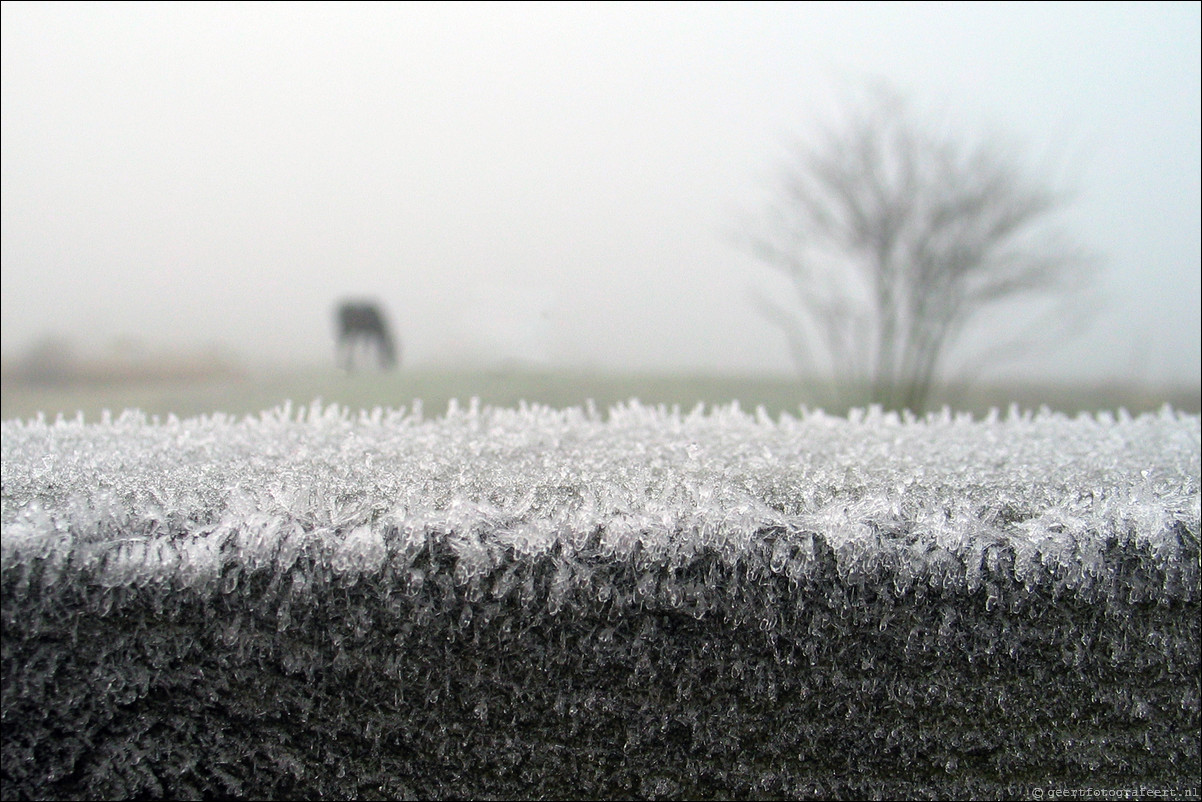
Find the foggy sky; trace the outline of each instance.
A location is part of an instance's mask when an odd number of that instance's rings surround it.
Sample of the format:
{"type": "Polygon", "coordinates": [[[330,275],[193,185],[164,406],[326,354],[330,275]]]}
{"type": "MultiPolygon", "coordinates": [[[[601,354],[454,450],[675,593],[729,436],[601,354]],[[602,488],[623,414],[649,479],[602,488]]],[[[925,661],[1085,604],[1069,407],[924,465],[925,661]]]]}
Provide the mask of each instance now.
{"type": "Polygon", "coordinates": [[[400,5],[41,4],[5,2],[2,23],[2,344],[9,358],[51,333],[101,351],[123,337],[157,349],[221,345],[249,359],[332,362],[332,304],[346,295],[379,298],[401,334],[407,365],[519,363],[604,369],[792,373],[784,338],[755,308],[753,295],[779,291],[780,279],[738,245],[738,233],[759,213],[793,141],[836,113],[849,88],[876,77],[889,80],[919,107],[954,113],[959,130],[1011,135],[1055,184],[1070,183],[1077,198],[1066,220],[1075,239],[1098,255],[1103,269],[1089,324],[1079,338],[997,371],[1001,375],[1200,381],[1200,12],[1198,4],[803,4],[400,5]]]}

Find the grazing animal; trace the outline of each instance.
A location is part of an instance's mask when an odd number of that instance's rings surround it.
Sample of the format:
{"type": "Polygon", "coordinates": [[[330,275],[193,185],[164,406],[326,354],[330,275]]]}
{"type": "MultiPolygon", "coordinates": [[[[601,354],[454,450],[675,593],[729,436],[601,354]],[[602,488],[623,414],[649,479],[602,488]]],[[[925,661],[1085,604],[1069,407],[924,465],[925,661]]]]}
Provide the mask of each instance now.
{"type": "Polygon", "coordinates": [[[337,360],[348,372],[356,368],[356,356],[367,350],[374,351],[380,367],[385,370],[395,367],[399,361],[385,318],[377,305],[369,302],[348,302],[340,303],[337,309],[337,360]]]}

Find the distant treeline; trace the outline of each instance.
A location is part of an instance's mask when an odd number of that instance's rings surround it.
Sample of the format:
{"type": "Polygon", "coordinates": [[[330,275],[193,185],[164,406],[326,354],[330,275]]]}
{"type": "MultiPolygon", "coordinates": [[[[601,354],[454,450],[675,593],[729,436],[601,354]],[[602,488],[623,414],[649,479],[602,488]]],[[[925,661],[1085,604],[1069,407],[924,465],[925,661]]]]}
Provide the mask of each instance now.
{"type": "Polygon", "coordinates": [[[150,350],[129,342],[119,342],[104,351],[84,353],[70,341],[62,338],[48,337],[37,342],[16,358],[5,358],[0,369],[4,382],[56,387],[79,385],[112,384],[152,381],[192,381],[225,378],[240,374],[236,359],[217,348],[178,351],[150,350]]]}

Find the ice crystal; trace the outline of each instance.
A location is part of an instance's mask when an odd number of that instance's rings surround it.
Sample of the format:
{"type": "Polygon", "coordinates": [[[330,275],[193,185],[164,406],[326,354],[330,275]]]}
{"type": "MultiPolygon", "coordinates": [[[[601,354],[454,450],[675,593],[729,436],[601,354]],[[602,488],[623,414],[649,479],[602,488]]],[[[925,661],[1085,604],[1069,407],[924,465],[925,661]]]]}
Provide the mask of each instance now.
{"type": "Polygon", "coordinates": [[[868,409],[840,418],[809,412],[774,419],[733,406],[688,412],[629,403],[611,409],[485,408],[474,402],[428,420],[415,411],[284,407],[240,421],[224,415],[158,422],[132,412],[94,424],[76,421],[2,423],[3,797],[617,797],[1004,796],[1022,792],[1021,781],[1123,787],[1131,777],[1197,787],[1199,752],[1199,418],[1166,409],[1154,416],[999,413],[980,420],[944,412],[919,420],[868,409]]]}

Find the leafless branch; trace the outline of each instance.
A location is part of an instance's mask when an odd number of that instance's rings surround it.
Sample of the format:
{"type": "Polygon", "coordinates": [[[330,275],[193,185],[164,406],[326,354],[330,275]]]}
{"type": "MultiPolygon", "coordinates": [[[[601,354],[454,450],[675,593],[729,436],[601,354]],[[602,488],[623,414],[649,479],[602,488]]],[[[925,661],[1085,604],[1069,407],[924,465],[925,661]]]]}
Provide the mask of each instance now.
{"type": "Polygon", "coordinates": [[[1090,261],[1048,228],[1052,217],[1067,200],[1028,176],[1017,161],[991,142],[970,146],[918,123],[896,93],[879,89],[843,128],[826,128],[813,144],[798,148],[793,166],[783,175],[781,200],[770,214],[767,233],[754,240],[753,253],[788,276],[796,294],[790,306],[760,298],[759,309],[783,330],[800,368],[811,371],[830,370],[847,387],[871,386],[869,402],[921,411],[939,374],[943,358],[971,322],[993,306],[1018,299],[1071,295],[1082,287],[1090,261]]]}

